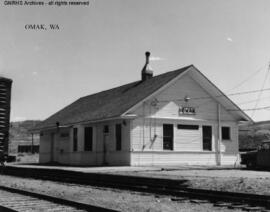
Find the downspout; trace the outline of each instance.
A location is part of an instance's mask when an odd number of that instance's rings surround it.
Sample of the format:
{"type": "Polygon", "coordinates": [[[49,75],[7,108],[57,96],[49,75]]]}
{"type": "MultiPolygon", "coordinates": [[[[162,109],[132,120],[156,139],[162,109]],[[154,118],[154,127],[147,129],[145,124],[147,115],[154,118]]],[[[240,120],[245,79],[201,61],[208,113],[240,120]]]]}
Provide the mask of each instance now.
{"type": "Polygon", "coordinates": [[[145,146],[145,101],[143,104],[143,124],[142,129],[143,127],[143,133],[142,131],[143,135],[143,143],[142,152],[144,150],[145,146]]]}
{"type": "Polygon", "coordinates": [[[138,164],[140,167],[140,161],[142,152],[144,151],[145,145],[145,102],[143,102],[143,113],[142,118],[143,116],[142,131],[142,136],[143,136],[142,140],[143,144],[142,146],[142,150],[141,154],[139,151],[138,160],[138,164]]]}
{"type": "Polygon", "coordinates": [[[129,120],[129,138],[130,148],[130,152],[129,156],[130,154],[130,158],[129,165],[132,166],[133,164],[133,156],[134,158],[133,149],[133,136],[132,138],[133,132],[132,134],[133,128],[133,120],[129,120]]]}
{"type": "Polygon", "coordinates": [[[220,105],[218,102],[218,115],[217,113],[218,117],[218,136],[217,149],[216,147],[217,154],[216,152],[217,156],[217,165],[220,166],[221,164],[221,153],[220,149],[222,148],[220,148],[221,142],[221,127],[220,112],[220,105]]]}

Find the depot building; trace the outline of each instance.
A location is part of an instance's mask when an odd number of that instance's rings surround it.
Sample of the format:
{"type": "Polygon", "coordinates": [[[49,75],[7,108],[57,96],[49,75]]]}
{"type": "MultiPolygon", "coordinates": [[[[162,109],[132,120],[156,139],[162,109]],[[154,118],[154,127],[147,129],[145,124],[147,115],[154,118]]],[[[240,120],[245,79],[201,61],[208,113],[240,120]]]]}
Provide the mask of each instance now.
{"type": "Polygon", "coordinates": [[[54,162],[72,165],[129,165],[133,166],[154,165],[176,165],[180,164],[201,165],[232,165],[239,162],[238,143],[238,126],[239,122],[253,121],[193,65],[159,75],[154,76],[153,71],[149,65],[150,52],[146,52],[146,62],[141,72],[141,79],[137,81],[81,98],[57,112],[35,127],[34,131],[40,133],[40,163],[54,162]]]}

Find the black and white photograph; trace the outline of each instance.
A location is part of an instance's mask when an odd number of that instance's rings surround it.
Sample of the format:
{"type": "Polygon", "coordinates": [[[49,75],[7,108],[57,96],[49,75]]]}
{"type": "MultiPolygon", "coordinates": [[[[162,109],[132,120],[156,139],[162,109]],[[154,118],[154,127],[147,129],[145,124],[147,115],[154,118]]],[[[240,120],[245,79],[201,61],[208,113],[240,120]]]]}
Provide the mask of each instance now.
{"type": "Polygon", "coordinates": [[[117,212],[213,212],[270,211],[270,0],[0,0],[0,212],[65,212],[100,211],[117,212]]]}

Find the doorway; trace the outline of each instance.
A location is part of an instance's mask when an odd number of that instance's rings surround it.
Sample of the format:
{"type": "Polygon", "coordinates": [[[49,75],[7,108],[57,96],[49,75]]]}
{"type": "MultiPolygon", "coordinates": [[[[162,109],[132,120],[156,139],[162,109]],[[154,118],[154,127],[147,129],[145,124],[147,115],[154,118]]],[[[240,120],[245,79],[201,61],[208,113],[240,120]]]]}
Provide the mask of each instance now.
{"type": "Polygon", "coordinates": [[[51,154],[50,157],[51,155],[50,162],[55,162],[55,133],[51,133],[51,152],[50,150],[51,154]]]}
{"type": "Polygon", "coordinates": [[[108,156],[109,152],[108,154],[109,148],[108,149],[109,141],[109,127],[108,125],[104,125],[103,130],[103,165],[107,165],[109,164],[108,161],[108,156]]]}
{"type": "Polygon", "coordinates": [[[212,151],[212,126],[202,126],[203,134],[203,150],[206,151],[212,151]]]}

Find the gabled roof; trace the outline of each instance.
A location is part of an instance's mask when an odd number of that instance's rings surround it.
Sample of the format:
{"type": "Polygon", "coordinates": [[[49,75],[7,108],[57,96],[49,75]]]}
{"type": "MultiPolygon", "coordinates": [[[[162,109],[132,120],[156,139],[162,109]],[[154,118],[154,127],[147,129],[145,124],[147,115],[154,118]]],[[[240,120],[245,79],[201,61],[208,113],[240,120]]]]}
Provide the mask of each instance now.
{"type": "Polygon", "coordinates": [[[44,121],[40,123],[32,130],[34,131],[51,128],[56,128],[56,122],[61,126],[70,126],[79,123],[92,122],[118,118],[132,110],[140,105],[142,101],[149,99],[161,90],[162,90],[172,82],[188,72],[208,93],[214,99],[219,103],[227,110],[236,117],[237,120],[242,121],[249,121],[253,122],[251,118],[249,117],[235,104],[211,82],[194,66],[190,65],[177,70],[158,75],[144,81],[141,80],[108,90],[83,97],[74,102],[51,116],[44,121]]]}
{"type": "Polygon", "coordinates": [[[74,102],[51,116],[36,126],[33,130],[40,130],[40,129],[56,127],[56,123],[59,122],[60,126],[72,125],[72,124],[90,121],[95,121],[119,117],[125,112],[165,85],[179,75],[183,73],[189,69],[193,65],[190,65],[177,70],[158,75],[150,79],[143,81],[138,81],[130,83],[125,85],[101,92],[83,97],[74,102]]]}

